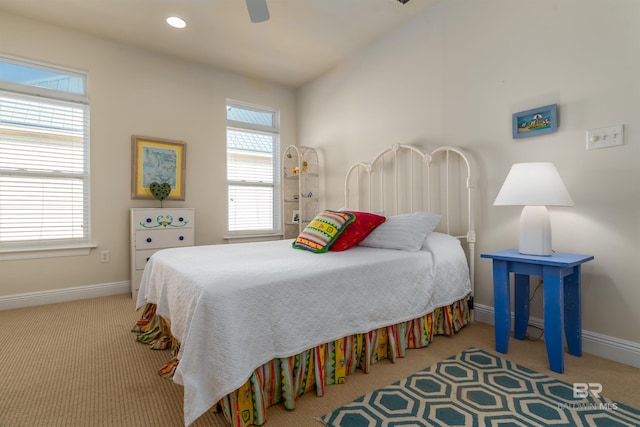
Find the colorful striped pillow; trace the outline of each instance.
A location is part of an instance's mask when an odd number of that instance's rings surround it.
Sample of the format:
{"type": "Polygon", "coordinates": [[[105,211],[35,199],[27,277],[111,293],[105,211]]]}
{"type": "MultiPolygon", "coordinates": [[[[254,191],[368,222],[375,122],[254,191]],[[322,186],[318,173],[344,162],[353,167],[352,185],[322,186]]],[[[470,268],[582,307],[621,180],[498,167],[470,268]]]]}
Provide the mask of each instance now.
{"type": "Polygon", "coordinates": [[[353,214],[346,212],[341,212],[326,210],[317,215],[304,229],[292,244],[293,248],[306,250],[318,253],[326,252],[339,236],[342,232],[355,218],[353,214]]]}

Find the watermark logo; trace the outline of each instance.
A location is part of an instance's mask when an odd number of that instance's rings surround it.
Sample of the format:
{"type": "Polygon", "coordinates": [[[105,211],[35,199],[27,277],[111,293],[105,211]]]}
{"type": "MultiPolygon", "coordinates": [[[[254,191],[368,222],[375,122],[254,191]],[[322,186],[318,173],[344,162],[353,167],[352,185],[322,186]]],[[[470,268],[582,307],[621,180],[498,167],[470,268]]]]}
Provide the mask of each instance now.
{"type": "Polygon", "coordinates": [[[588,398],[590,394],[596,399],[600,399],[600,394],[603,390],[603,386],[599,383],[573,383],[573,398],[588,398]]]}
{"type": "Polygon", "coordinates": [[[619,405],[615,402],[608,403],[601,400],[600,392],[601,393],[604,387],[599,383],[573,383],[573,399],[588,399],[591,397],[596,400],[599,400],[597,402],[591,399],[586,402],[574,403],[576,404],[570,403],[559,404],[558,407],[562,409],[577,410],[581,411],[586,410],[617,410],[619,405]]]}

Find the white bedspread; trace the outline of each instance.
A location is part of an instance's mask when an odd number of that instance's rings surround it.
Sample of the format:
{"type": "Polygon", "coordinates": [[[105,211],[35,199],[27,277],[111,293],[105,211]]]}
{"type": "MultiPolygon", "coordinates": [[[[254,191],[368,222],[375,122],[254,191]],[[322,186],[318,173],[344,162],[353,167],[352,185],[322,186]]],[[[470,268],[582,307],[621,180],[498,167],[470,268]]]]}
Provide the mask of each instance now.
{"type": "Polygon", "coordinates": [[[357,333],[362,333],[422,316],[441,306],[448,305],[466,296],[470,291],[467,264],[459,242],[452,238],[435,233],[422,251],[414,252],[358,247],[342,252],[318,254],[291,248],[291,240],[254,243],[190,247],[163,250],[154,254],[145,268],[137,301],[138,309],[148,303],[157,304],[157,313],[169,321],[172,333],[180,342],[179,362],[173,381],[184,386],[184,407],[185,425],[191,424],[221,398],[241,386],[256,368],[276,357],[289,357],[326,342],[357,333]],[[434,269],[434,258],[438,263],[434,269]]]}

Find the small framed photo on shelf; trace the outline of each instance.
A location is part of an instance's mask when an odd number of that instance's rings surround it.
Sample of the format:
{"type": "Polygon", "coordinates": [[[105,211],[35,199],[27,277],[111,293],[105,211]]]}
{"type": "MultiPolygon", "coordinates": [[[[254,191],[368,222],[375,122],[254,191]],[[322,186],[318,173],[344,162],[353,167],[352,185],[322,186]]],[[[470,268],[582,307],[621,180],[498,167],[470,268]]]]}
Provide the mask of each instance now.
{"type": "Polygon", "coordinates": [[[557,109],[557,104],[553,104],[512,114],[512,126],[513,138],[516,139],[556,132],[558,128],[557,109]]]}
{"type": "Polygon", "coordinates": [[[298,210],[293,210],[292,217],[292,222],[295,223],[300,223],[301,219],[300,218],[300,211],[298,210]]]}

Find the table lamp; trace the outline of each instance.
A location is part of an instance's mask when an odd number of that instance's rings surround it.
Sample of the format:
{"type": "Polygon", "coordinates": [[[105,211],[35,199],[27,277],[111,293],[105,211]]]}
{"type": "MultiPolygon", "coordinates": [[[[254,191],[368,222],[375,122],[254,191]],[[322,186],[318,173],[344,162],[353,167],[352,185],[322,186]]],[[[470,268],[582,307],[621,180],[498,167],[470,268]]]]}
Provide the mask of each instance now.
{"type": "Polygon", "coordinates": [[[533,162],[531,163],[518,163],[513,165],[502,186],[494,202],[494,206],[505,206],[509,205],[524,206],[520,219],[519,252],[523,254],[549,256],[553,253],[551,229],[549,216],[546,206],[574,206],[573,201],[554,165],[548,162],[533,162]]]}

